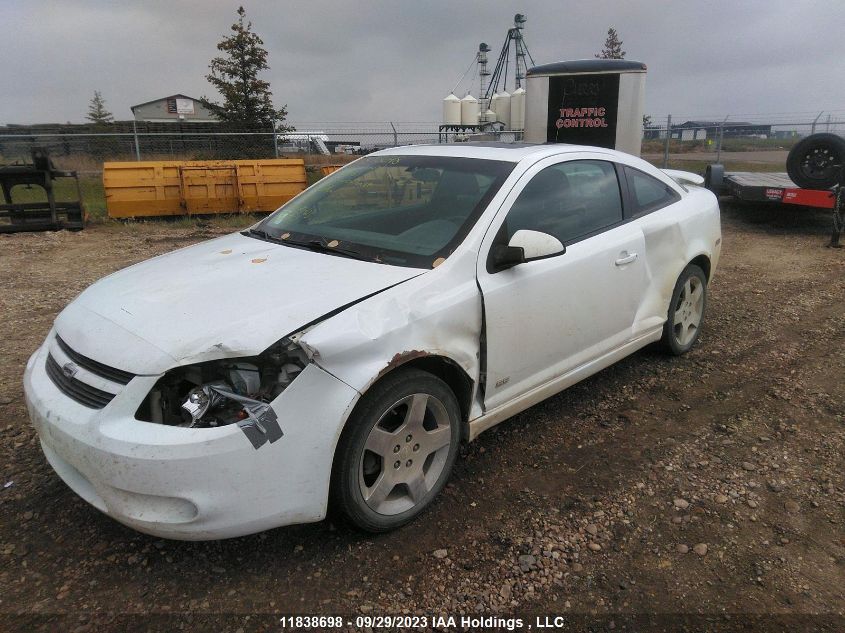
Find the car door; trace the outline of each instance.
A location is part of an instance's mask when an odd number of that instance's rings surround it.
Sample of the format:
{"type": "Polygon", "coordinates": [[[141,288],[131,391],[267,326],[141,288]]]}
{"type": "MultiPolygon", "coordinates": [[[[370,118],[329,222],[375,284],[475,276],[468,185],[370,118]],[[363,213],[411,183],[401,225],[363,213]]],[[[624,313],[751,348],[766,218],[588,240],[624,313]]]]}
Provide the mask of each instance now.
{"type": "Polygon", "coordinates": [[[616,165],[605,157],[563,161],[560,156],[542,161],[527,171],[506,199],[484,239],[480,253],[477,275],[484,302],[486,362],[485,409],[492,409],[581,366],[630,341],[634,319],[645,284],[643,257],[644,237],[636,223],[624,223],[622,195],[616,165]],[[490,249],[496,244],[506,244],[517,230],[535,230],[555,236],[565,247],[564,253],[531,260],[499,272],[490,267],[490,249]]]}

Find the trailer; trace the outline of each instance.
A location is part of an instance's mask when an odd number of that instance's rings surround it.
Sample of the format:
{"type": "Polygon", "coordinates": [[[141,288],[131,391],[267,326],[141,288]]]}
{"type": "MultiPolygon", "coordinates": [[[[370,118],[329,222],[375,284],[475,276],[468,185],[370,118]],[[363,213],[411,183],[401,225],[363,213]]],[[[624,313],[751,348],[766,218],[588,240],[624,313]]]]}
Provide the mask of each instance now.
{"type": "Polygon", "coordinates": [[[829,245],[836,248],[840,247],[840,236],[845,227],[845,139],[829,133],[811,135],[796,144],[787,157],[787,173],[725,172],[722,164],[708,165],[705,175],[705,186],[718,195],[729,195],[742,202],[784,204],[833,210],[833,228],[829,245]]]}
{"type": "Polygon", "coordinates": [[[722,186],[719,192],[733,197],[743,202],[776,203],[829,209],[833,208],[834,199],[830,190],[805,189],[796,186],[786,173],[736,172],[725,172],[722,177],[722,186]]]}

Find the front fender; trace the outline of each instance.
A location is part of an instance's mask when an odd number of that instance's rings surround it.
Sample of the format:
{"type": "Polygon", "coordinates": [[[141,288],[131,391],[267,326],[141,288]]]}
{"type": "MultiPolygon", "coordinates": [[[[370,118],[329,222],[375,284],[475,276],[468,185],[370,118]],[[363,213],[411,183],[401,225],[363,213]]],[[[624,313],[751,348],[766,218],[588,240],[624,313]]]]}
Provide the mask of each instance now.
{"type": "Polygon", "coordinates": [[[432,355],[447,358],[462,368],[476,385],[479,379],[479,349],[482,325],[482,299],[474,275],[474,259],[469,253],[461,257],[456,255],[434,270],[363,301],[309,329],[299,339],[315,363],[362,394],[379,378],[409,359],[432,355]]]}

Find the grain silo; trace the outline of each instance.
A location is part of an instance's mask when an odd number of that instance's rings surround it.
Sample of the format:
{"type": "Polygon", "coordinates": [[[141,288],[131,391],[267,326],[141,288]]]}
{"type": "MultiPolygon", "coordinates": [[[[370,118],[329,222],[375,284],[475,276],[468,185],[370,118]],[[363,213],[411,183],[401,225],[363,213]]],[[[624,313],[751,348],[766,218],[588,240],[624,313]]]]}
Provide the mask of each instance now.
{"type": "Polygon", "coordinates": [[[511,111],[511,95],[505,90],[504,90],[498,94],[498,99],[496,103],[495,111],[497,116],[497,121],[503,123],[506,127],[510,125],[511,111]]]}
{"type": "Polygon", "coordinates": [[[510,130],[521,130],[524,128],[525,100],[525,90],[520,87],[515,90],[511,96],[510,111],[510,130]]]}
{"type": "Polygon", "coordinates": [[[478,125],[479,121],[479,107],[478,100],[470,94],[468,94],[460,101],[461,109],[461,125],[478,125]]]}
{"type": "Polygon", "coordinates": [[[462,118],[462,110],[461,101],[457,96],[451,93],[443,100],[443,125],[460,125],[462,118]]]}

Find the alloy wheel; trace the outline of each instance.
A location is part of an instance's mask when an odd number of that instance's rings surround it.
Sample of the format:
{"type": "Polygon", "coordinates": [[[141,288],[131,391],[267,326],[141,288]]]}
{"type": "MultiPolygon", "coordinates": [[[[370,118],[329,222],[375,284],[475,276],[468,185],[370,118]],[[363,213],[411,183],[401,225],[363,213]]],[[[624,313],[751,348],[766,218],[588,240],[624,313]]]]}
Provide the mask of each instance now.
{"type": "Polygon", "coordinates": [[[371,510],[383,515],[395,515],[406,511],[421,503],[436,484],[446,465],[451,443],[451,422],[446,408],[442,402],[431,394],[415,393],[399,400],[383,414],[371,430],[365,443],[358,469],[359,488],[364,501],[371,510]]]}
{"type": "Polygon", "coordinates": [[[676,341],[682,347],[688,345],[694,338],[702,322],[704,303],[704,289],[701,280],[695,276],[689,276],[686,281],[677,299],[674,312],[673,330],[676,341]]]}

